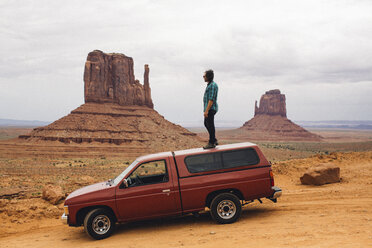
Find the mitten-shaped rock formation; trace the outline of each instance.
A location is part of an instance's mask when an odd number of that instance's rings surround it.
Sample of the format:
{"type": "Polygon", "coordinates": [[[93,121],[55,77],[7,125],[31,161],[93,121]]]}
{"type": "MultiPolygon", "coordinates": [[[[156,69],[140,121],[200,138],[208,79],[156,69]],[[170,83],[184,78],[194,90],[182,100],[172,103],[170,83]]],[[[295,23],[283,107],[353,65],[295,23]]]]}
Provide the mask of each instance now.
{"type": "Polygon", "coordinates": [[[286,116],[286,99],[284,94],[281,94],[280,90],[276,89],[267,91],[260,99],[260,106],[257,108],[257,100],[255,104],[255,113],[254,118],[246,122],[240,129],[247,132],[252,139],[275,140],[320,140],[321,137],[308,131],[289,120],[286,116]]]}
{"type": "Polygon", "coordinates": [[[106,54],[98,50],[94,51],[89,53],[85,65],[84,79],[85,85],[85,102],[104,103],[116,103],[123,106],[130,106],[134,105],[141,106],[153,107],[151,96],[151,90],[149,86],[149,66],[145,64],[144,85],[141,85],[138,80],[135,80],[133,66],[133,59],[122,54],[113,53],[111,54],[106,54]]]}
{"type": "Polygon", "coordinates": [[[122,54],[107,54],[97,50],[89,53],[85,67],[84,77],[85,85],[85,103],[66,116],[45,127],[36,128],[28,135],[23,135],[19,137],[28,141],[57,141],[65,143],[89,143],[94,142],[121,145],[138,150],[139,153],[170,150],[201,146],[202,144],[198,137],[184,128],[168,121],[156,111],[153,108],[149,83],[149,67],[145,64],[144,85],[135,80],[133,71],[133,59],[122,54]]]}
{"type": "Polygon", "coordinates": [[[235,139],[240,140],[248,139],[246,140],[288,141],[319,141],[321,137],[308,131],[289,120],[286,116],[286,99],[284,94],[281,94],[280,90],[277,89],[268,91],[261,97],[259,107],[255,101],[255,111],[254,118],[248,121],[241,127],[237,129],[228,131],[222,131],[218,133],[218,137],[233,140],[235,139]]]}
{"type": "Polygon", "coordinates": [[[261,96],[260,103],[259,107],[257,107],[257,101],[255,101],[255,112],[254,116],[262,114],[273,115],[278,115],[284,117],[286,117],[286,102],[285,95],[281,94],[280,90],[276,89],[275,90],[271,90],[266,92],[265,94],[261,96]]]}

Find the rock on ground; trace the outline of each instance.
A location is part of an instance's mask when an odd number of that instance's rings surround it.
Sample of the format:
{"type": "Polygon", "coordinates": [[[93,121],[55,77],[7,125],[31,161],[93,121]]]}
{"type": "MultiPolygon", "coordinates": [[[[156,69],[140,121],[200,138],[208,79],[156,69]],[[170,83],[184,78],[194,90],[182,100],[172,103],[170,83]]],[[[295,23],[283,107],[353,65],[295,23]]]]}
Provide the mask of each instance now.
{"type": "Polygon", "coordinates": [[[307,185],[323,185],[329,183],[333,183],[340,182],[340,168],[333,164],[322,164],[308,169],[300,179],[302,184],[307,185]]]}
{"type": "Polygon", "coordinates": [[[42,199],[43,199],[55,205],[57,205],[60,201],[64,199],[65,195],[64,196],[61,186],[47,185],[43,188],[42,195],[42,199]]]}

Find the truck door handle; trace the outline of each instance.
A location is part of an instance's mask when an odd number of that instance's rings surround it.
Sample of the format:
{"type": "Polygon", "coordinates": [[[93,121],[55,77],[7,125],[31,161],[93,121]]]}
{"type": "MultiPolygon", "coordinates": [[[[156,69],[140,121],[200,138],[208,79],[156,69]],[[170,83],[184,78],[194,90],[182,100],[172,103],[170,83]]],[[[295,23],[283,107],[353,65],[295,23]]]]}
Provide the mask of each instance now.
{"type": "Polygon", "coordinates": [[[161,191],[164,193],[169,193],[170,191],[170,189],[166,189],[161,191]]]}

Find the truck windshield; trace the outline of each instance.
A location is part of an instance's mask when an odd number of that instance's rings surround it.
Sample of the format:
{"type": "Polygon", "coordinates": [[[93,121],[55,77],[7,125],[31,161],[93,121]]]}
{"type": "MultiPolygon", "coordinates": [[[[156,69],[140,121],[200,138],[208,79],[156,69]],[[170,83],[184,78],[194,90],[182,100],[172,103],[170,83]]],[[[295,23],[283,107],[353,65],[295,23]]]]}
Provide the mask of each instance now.
{"type": "Polygon", "coordinates": [[[131,165],[130,165],[119,175],[114,179],[113,184],[113,185],[117,185],[129,172],[132,169],[139,163],[136,159],[135,161],[133,161],[131,165]]]}

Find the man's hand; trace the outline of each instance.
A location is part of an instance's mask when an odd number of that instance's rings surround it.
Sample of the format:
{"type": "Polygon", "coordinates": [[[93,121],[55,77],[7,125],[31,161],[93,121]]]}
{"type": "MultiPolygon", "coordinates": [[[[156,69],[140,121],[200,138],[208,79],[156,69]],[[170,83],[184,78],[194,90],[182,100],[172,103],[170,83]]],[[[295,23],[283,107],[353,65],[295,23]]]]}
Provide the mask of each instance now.
{"type": "Polygon", "coordinates": [[[209,99],[207,107],[204,113],[204,117],[207,118],[208,117],[208,113],[211,108],[213,104],[213,102],[214,101],[210,100],[209,99]]]}

